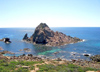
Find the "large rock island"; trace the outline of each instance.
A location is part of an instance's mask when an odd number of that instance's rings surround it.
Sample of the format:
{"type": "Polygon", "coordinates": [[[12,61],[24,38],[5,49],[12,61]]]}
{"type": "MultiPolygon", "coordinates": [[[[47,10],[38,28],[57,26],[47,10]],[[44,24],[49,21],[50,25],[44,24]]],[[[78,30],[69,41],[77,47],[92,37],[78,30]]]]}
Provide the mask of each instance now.
{"type": "Polygon", "coordinates": [[[23,39],[25,41],[30,41],[34,43],[35,44],[43,44],[49,46],[58,46],[72,43],[76,43],[80,41],[81,41],[83,40],[75,37],[74,38],[70,36],[67,36],[61,32],[55,31],[57,32],[55,32],[49,28],[47,24],[45,23],[39,23],[41,24],[37,26],[33,34],[30,38],[26,36],[28,35],[26,33],[23,39]]]}

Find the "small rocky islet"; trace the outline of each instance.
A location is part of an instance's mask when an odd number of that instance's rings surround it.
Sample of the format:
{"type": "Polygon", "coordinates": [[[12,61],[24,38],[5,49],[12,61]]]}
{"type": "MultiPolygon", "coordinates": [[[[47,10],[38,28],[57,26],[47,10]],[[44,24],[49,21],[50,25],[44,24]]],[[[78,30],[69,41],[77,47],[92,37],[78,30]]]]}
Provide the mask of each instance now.
{"type": "Polygon", "coordinates": [[[36,28],[33,34],[30,38],[26,35],[28,34],[25,34],[24,38],[22,39],[27,42],[31,42],[35,44],[42,44],[48,46],[59,46],[72,43],[76,43],[82,41],[83,41],[83,40],[76,37],[74,37],[68,36],[62,33],[63,32],[57,32],[59,31],[54,32],[54,31],[50,29],[46,23],[40,23],[36,28]]]}
{"type": "Polygon", "coordinates": [[[7,43],[11,43],[10,38],[2,38],[4,39],[0,39],[0,41],[4,41],[2,42],[9,44],[7,43]]]}

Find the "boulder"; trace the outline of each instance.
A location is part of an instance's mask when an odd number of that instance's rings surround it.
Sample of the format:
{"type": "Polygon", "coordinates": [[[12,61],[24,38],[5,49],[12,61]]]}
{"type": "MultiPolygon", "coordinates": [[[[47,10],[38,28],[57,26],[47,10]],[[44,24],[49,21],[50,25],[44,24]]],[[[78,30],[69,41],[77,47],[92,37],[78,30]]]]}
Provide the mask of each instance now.
{"type": "Polygon", "coordinates": [[[72,59],[71,58],[72,62],[76,62],[78,60],[72,59]]]}
{"type": "Polygon", "coordinates": [[[100,55],[93,55],[95,56],[91,56],[90,59],[94,60],[92,61],[100,62],[100,55]]]}
{"type": "Polygon", "coordinates": [[[62,61],[62,59],[61,58],[57,58],[56,62],[57,61],[62,61]]]}
{"type": "MultiPolygon", "coordinates": [[[[32,36],[29,38],[31,42],[32,41],[34,44],[41,44],[49,46],[58,46],[67,44],[71,43],[75,43],[83,40],[76,37],[72,38],[74,37],[68,36],[67,36],[61,32],[55,31],[57,32],[52,31],[48,26],[46,23],[39,23],[41,24],[37,26],[32,36]]],[[[27,36],[27,34],[23,37],[26,38],[26,42],[28,37],[27,36]]]]}
{"type": "Polygon", "coordinates": [[[23,56],[27,56],[24,54],[20,55],[23,56]]]}
{"type": "Polygon", "coordinates": [[[28,56],[32,57],[33,55],[32,54],[28,54],[28,56]]]}
{"type": "Polygon", "coordinates": [[[82,54],[85,56],[91,56],[88,54],[82,54]]]}

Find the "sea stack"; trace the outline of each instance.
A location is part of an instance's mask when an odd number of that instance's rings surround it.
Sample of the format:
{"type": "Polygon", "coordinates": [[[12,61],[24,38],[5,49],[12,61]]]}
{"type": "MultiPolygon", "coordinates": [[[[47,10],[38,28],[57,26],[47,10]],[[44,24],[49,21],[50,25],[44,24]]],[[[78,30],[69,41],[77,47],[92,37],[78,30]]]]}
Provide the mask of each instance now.
{"type": "MultiPolygon", "coordinates": [[[[45,23],[40,23],[36,28],[33,34],[29,39],[30,41],[36,44],[41,44],[49,46],[58,46],[67,44],[74,43],[81,41],[83,40],[75,37],[74,38],[70,36],[67,36],[61,32],[55,31],[57,32],[55,32],[49,28],[47,24],[45,23]]],[[[25,40],[25,39],[24,38],[24,40],[25,40]]],[[[26,40],[27,42],[27,39],[26,40]]]]}

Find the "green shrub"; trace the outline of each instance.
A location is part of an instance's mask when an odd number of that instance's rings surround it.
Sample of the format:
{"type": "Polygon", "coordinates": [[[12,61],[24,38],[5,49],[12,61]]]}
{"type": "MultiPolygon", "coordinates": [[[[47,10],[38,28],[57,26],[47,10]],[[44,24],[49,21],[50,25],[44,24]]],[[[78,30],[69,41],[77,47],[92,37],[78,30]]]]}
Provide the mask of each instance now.
{"type": "MultiPolygon", "coordinates": [[[[43,61],[14,61],[8,62],[5,60],[0,60],[0,72],[29,72],[29,70],[32,70],[36,68],[32,65],[39,63],[43,63],[43,61]],[[21,68],[23,67],[20,68],[15,67],[17,66],[15,65],[29,66],[31,67],[29,69],[21,68]],[[16,71],[16,68],[18,69],[16,71]]],[[[38,65],[39,69],[37,72],[85,72],[90,70],[91,71],[97,71],[97,69],[91,68],[86,67],[88,68],[82,68],[84,67],[77,66],[73,64],[68,64],[56,65],[56,66],[52,64],[46,64],[44,65],[38,65]]]]}
{"type": "Polygon", "coordinates": [[[19,69],[13,72],[29,72],[29,70],[27,69],[25,69],[21,67],[22,68],[17,68],[19,69]]]}
{"type": "Polygon", "coordinates": [[[31,70],[35,69],[35,67],[33,66],[31,66],[30,69],[31,70]]]}
{"type": "Polygon", "coordinates": [[[43,63],[43,61],[21,61],[15,62],[17,61],[11,61],[10,64],[19,65],[26,65],[26,66],[35,64],[39,63],[43,63]]]}

